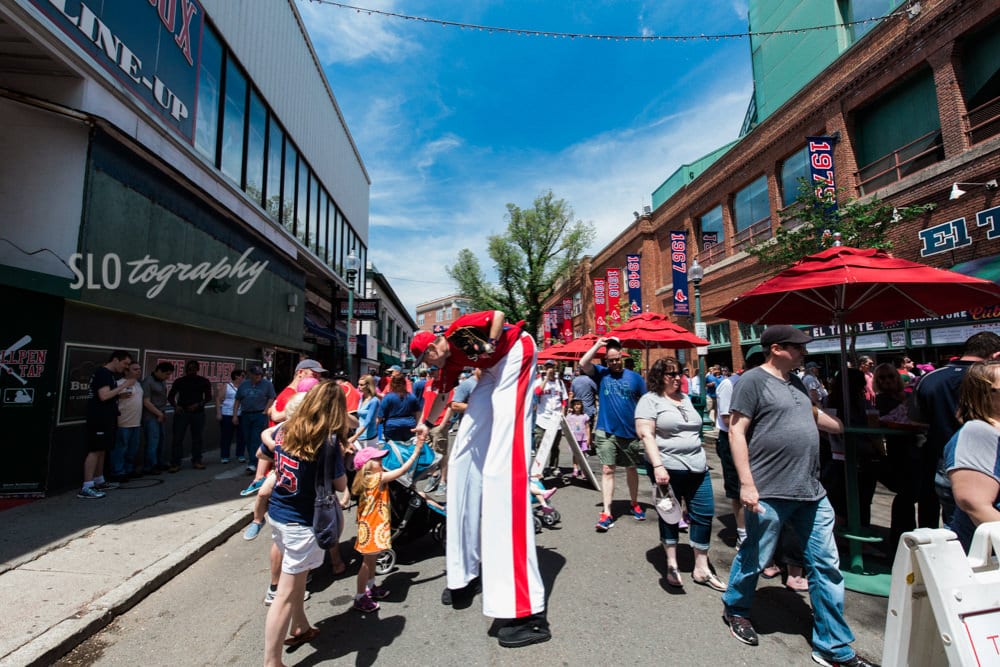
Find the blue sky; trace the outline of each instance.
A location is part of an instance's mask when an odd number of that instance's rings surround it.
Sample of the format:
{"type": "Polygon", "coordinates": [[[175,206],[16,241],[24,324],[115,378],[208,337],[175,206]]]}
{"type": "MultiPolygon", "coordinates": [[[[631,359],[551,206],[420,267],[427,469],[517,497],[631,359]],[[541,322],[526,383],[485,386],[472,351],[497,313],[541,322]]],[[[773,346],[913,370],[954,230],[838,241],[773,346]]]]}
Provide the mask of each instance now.
{"type": "MultiPolygon", "coordinates": [[[[528,208],[536,196],[549,189],[569,203],[578,219],[593,223],[598,234],[590,252],[599,251],[634,219],[632,213],[651,203],[651,193],[681,164],[690,162],[736,137],[751,94],[750,46],[746,39],[681,42],[621,42],[498,34],[389,18],[301,0],[298,7],[372,180],[369,257],[386,276],[412,316],[416,303],[454,293],[455,287],[445,271],[463,247],[475,251],[489,277],[493,266],[485,251],[487,235],[504,231],[507,202],[528,208]]],[[[668,35],[737,33],[746,31],[746,0],[488,1],[353,0],[356,6],[473,24],[573,33],[668,35]]]]}

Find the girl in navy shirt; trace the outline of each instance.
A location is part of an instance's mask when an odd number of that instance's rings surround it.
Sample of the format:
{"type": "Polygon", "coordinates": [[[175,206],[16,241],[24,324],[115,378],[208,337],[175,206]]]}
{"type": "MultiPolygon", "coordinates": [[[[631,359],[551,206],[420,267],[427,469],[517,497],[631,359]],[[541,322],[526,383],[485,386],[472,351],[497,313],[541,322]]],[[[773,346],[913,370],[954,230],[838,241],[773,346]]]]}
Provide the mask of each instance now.
{"type": "Polygon", "coordinates": [[[317,543],[312,527],[316,491],[315,486],[317,462],[322,447],[323,455],[335,457],[332,468],[333,486],[338,491],[346,490],[346,478],[339,442],[345,442],[349,432],[345,395],[336,383],[325,380],[309,391],[298,410],[282,427],[276,438],[273,450],[277,479],[268,508],[268,516],[273,529],[273,538],[282,556],[281,572],[274,600],[267,613],[265,628],[265,666],[281,666],[282,644],[293,646],[312,640],[319,634],[319,630],[311,626],[305,614],[303,602],[307,576],[310,570],[323,564],[324,553],[317,543]],[[285,637],[291,622],[291,634],[285,637]]]}

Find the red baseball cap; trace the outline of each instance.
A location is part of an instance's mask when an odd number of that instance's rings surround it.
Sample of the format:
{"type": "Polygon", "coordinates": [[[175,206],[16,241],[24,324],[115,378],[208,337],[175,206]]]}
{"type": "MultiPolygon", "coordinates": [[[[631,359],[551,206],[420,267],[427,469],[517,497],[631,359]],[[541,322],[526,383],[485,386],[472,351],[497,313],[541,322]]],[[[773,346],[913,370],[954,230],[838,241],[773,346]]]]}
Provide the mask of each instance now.
{"type": "Polygon", "coordinates": [[[410,351],[414,358],[414,365],[420,364],[427,348],[437,339],[437,335],[428,331],[418,331],[415,335],[410,345],[410,351]]]}

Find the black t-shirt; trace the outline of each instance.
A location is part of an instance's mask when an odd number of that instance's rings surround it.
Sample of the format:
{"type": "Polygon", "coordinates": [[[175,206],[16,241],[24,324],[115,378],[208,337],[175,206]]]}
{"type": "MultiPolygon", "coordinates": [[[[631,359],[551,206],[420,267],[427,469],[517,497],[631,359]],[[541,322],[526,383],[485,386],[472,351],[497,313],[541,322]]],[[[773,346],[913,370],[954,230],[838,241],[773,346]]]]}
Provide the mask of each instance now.
{"type": "Polygon", "coordinates": [[[116,381],[112,372],[102,365],[95,372],[91,380],[87,411],[87,423],[91,425],[108,427],[117,425],[118,408],[116,396],[106,401],[102,401],[99,396],[99,388],[106,387],[112,390],[116,388],[116,381]]]}

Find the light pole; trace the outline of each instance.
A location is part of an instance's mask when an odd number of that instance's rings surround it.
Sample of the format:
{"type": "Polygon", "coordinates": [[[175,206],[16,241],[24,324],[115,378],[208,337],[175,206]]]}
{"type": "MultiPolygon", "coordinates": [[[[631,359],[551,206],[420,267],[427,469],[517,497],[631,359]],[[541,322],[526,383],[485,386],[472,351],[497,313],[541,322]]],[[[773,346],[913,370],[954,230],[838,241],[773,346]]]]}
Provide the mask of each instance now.
{"type": "MultiPolygon", "coordinates": [[[[688,276],[694,284],[695,310],[695,335],[706,339],[705,325],[701,320],[701,300],[700,284],[704,277],[704,270],[695,258],[688,268],[688,276]]],[[[705,373],[705,360],[703,355],[699,354],[698,368],[699,386],[699,407],[702,414],[703,424],[708,423],[707,400],[707,391],[705,373]]]]}
{"type": "Polygon", "coordinates": [[[354,288],[359,266],[359,260],[352,248],[345,261],[345,269],[348,285],[347,340],[346,352],[347,372],[349,380],[353,372],[351,346],[351,342],[353,314],[353,306],[354,288]]]}

